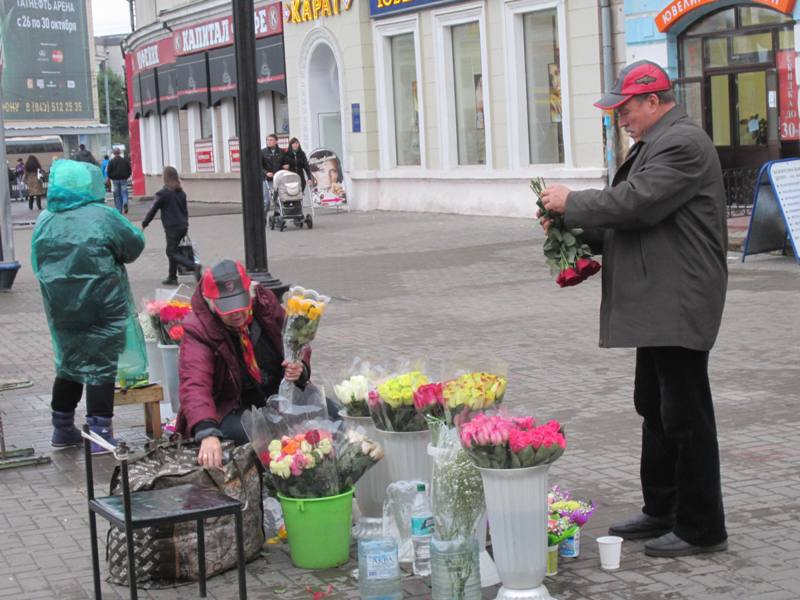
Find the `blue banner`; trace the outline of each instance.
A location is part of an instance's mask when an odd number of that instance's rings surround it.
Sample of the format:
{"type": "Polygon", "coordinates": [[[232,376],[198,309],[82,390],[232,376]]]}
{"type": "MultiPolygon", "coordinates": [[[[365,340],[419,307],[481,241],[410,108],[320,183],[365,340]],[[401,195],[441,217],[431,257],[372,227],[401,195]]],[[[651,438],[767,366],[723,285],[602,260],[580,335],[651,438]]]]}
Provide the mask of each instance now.
{"type": "Polygon", "coordinates": [[[450,4],[459,0],[370,0],[370,14],[372,18],[379,18],[383,16],[392,15],[404,12],[408,12],[443,4],[450,4]]]}

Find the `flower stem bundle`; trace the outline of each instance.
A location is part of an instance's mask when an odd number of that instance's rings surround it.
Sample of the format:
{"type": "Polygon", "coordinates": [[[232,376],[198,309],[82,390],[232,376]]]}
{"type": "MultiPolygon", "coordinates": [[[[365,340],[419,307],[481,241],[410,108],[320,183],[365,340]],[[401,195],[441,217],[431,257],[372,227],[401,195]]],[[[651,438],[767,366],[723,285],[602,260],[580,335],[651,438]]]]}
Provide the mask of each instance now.
{"type": "Polygon", "coordinates": [[[544,253],[552,275],[556,275],[556,283],[561,287],[565,287],[577,285],[600,270],[601,265],[593,259],[590,247],[582,241],[583,230],[578,228],[568,229],[565,225],[562,215],[547,210],[542,202],[541,195],[545,188],[545,183],[543,179],[537,178],[530,181],[530,186],[537,199],[537,205],[539,209],[539,216],[551,221],[543,248],[544,253]]]}

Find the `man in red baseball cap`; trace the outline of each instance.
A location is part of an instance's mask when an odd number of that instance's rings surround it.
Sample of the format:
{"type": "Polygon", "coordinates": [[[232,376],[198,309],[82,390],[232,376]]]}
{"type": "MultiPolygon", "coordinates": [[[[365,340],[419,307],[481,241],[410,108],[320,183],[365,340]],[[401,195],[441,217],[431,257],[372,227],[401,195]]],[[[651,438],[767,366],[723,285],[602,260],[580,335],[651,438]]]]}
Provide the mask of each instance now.
{"type": "Polygon", "coordinates": [[[181,346],[179,361],[180,389],[180,408],[175,429],[186,437],[192,436],[201,443],[197,463],[207,467],[219,467],[222,462],[221,440],[226,439],[242,444],[248,441],[241,423],[241,413],[250,406],[263,407],[270,396],[278,393],[280,381],[284,378],[303,388],[309,380],[310,368],[308,354],[301,363],[285,361],[282,334],[284,311],[273,292],[252,282],[240,261],[223,260],[206,269],[192,299],[192,311],[184,321],[185,334],[181,346]]]}
{"type": "MultiPolygon", "coordinates": [[[[650,61],[639,61],[625,67],[613,87],[594,104],[603,110],[614,110],[619,123],[635,141],[608,188],[573,191],[562,185],[547,186],[541,197],[547,210],[563,215],[565,228],[584,228],[586,237],[603,256],[600,347],[636,347],[634,405],[643,422],[640,474],[644,501],[641,513],[610,528],[610,533],[628,539],[655,538],[645,544],[646,555],[672,557],[721,551],[727,548],[716,425],[707,368],[710,348],[714,345],[721,321],[727,286],[727,243],[726,200],[719,159],[712,141],[675,101],[668,76],[660,66],[650,61]]],[[[542,219],[545,230],[550,223],[542,219]]]]}

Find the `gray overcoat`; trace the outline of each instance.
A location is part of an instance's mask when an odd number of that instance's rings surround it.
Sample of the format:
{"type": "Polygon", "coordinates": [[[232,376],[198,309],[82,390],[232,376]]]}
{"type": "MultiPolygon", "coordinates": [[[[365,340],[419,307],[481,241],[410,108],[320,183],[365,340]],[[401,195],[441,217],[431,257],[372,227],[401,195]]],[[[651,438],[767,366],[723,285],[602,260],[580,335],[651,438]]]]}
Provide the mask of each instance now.
{"type": "Polygon", "coordinates": [[[569,227],[599,228],[603,229],[602,292],[600,323],[600,347],[650,347],[677,346],[697,350],[710,350],[716,340],[722,316],[727,286],[727,242],[726,201],[720,163],[715,147],[706,132],[692,122],[682,107],[676,106],[665,115],[631,149],[616,175],[612,186],[601,190],[572,191],[568,196],[564,223],[569,227]]]}

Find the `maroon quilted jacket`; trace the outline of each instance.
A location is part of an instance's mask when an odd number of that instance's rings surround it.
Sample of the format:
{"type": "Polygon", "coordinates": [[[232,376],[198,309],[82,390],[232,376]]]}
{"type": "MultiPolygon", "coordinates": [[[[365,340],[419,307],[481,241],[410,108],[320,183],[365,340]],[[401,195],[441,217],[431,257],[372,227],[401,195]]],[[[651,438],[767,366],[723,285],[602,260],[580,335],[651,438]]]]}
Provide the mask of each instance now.
{"type": "MultiPolygon", "coordinates": [[[[239,407],[242,389],[241,365],[231,338],[221,321],[211,312],[198,287],[192,298],[192,313],[184,319],[185,336],[181,344],[179,360],[180,390],[180,409],[177,417],[176,430],[185,437],[190,437],[194,426],[204,420],[212,420],[218,423],[229,413],[239,407]]],[[[266,336],[283,357],[282,329],[284,318],[284,311],[274,294],[268,289],[258,286],[253,304],[254,314],[262,329],[262,335],[266,336]]]]}

